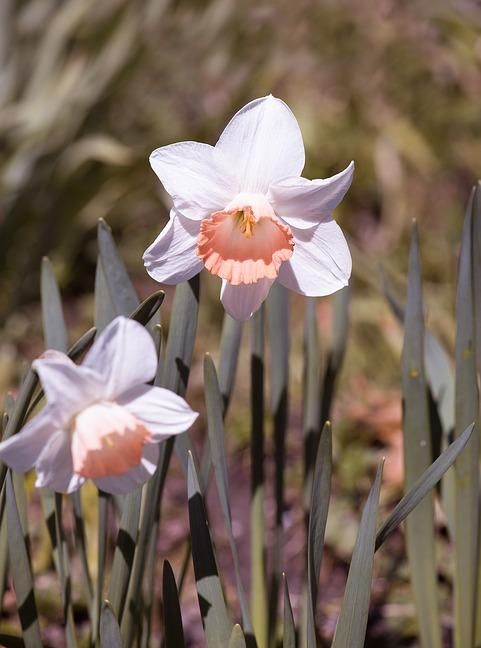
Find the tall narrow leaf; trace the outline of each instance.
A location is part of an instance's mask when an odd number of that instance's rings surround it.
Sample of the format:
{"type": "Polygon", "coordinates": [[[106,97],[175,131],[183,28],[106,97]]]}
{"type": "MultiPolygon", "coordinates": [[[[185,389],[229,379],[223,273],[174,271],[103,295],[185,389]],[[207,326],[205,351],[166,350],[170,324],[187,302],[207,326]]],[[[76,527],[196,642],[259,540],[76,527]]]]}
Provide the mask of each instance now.
{"type": "Polygon", "coordinates": [[[122,644],[120,634],[118,622],[108,602],[105,602],[102,609],[100,620],[100,642],[101,648],[122,648],[122,644]]]}
{"type": "Polygon", "coordinates": [[[175,577],[170,564],[166,559],[163,569],[163,601],[164,635],[166,648],[185,648],[181,612],[175,577]]]}
{"type": "Polygon", "coordinates": [[[270,363],[271,410],[273,417],[274,450],[275,470],[275,538],[274,536],[269,597],[269,637],[271,642],[274,636],[276,625],[280,583],[280,576],[282,568],[283,524],[284,500],[285,446],[285,439],[288,422],[289,347],[288,293],[286,288],[277,282],[272,286],[267,300],[268,334],[270,349],[270,363]]]}
{"type": "Polygon", "coordinates": [[[250,517],[251,523],[251,611],[255,637],[259,648],[267,648],[268,634],[268,620],[265,551],[264,472],[264,305],[251,318],[251,513],[250,517]]]}
{"type": "Polygon", "coordinates": [[[324,426],[318,446],[317,454],[313,477],[311,495],[311,502],[308,527],[307,568],[308,598],[307,603],[307,648],[317,648],[315,618],[319,580],[319,576],[330,497],[332,466],[332,436],[330,423],[326,422],[324,426]]]}
{"type": "Polygon", "coordinates": [[[42,644],[40,633],[31,566],[16,504],[16,498],[11,475],[8,471],[6,478],[6,502],[9,548],[10,565],[14,583],[18,612],[22,629],[23,638],[26,648],[39,648],[42,644]]]}
{"type": "Polygon", "coordinates": [[[335,632],[332,648],[363,648],[365,640],[371,591],[373,562],[375,546],[377,514],[382,475],[382,463],[378,468],[375,480],[364,508],[352,557],[342,606],[335,632]]]}
{"type": "Polygon", "coordinates": [[[252,627],[246,598],[241,576],[241,569],[236,545],[232,528],[232,516],[231,511],[226,457],[224,443],[224,429],[222,416],[223,404],[215,367],[212,359],[207,353],[204,359],[204,376],[206,407],[207,413],[208,431],[218,494],[234,565],[238,595],[241,609],[243,626],[246,632],[252,635],[252,627]]]}
{"type": "Polygon", "coordinates": [[[229,642],[233,626],[228,613],[219,577],[210,534],[206,518],[203,499],[193,458],[189,452],[188,459],[188,502],[192,549],[192,555],[200,610],[208,648],[225,648],[229,642]]]}
{"type": "Polygon", "coordinates": [[[333,297],[333,320],[331,341],[326,363],[322,384],[321,427],[330,417],[331,409],[335,391],[336,384],[342,365],[346,349],[349,323],[350,286],[348,286],[338,291],[333,297]]]}
{"type": "MultiPolygon", "coordinates": [[[[420,259],[416,223],[412,228],[412,234],[409,264],[408,294],[406,307],[404,344],[401,363],[402,371],[404,457],[405,486],[408,490],[431,465],[431,438],[429,432],[430,420],[428,406],[428,395],[424,367],[424,327],[420,259]]],[[[420,631],[421,645],[425,648],[440,648],[441,643],[440,623],[437,596],[437,573],[435,559],[434,511],[433,496],[423,498],[406,522],[406,537],[412,584],[420,631]]]]}
{"type": "Polygon", "coordinates": [[[294,621],[292,609],[289,594],[287,579],[285,574],[283,574],[284,592],[284,604],[283,627],[283,648],[296,648],[296,637],[294,621]]]}
{"type": "MultiPolygon", "coordinates": [[[[463,648],[473,645],[474,635],[476,596],[478,529],[479,519],[479,431],[470,437],[466,451],[460,455],[455,464],[455,525],[454,540],[456,549],[455,555],[455,648],[463,648]]],[[[473,193],[466,211],[459,261],[456,312],[457,327],[456,337],[456,437],[473,421],[478,424],[479,397],[477,383],[474,330],[472,224],[473,193]]]]}
{"type": "Polygon", "coordinates": [[[112,609],[119,623],[121,623],[130,576],[134,559],[139,523],[142,489],[140,488],[126,496],[124,501],[114,556],[111,575],[109,591],[109,598],[112,609]]]}
{"type": "Polygon", "coordinates": [[[246,640],[242,629],[240,625],[236,624],[233,628],[231,636],[229,641],[228,648],[246,648],[246,640]]]}
{"type": "Polygon", "coordinates": [[[378,549],[389,535],[416,507],[443,476],[452,465],[467,444],[474,430],[474,422],[459,435],[438,458],[418,479],[404,496],[379,529],[376,540],[376,549],[378,549]]]}
{"type": "Polygon", "coordinates": [[[42,308],[43,328],[45,336],[46,348],[59,350],[65,352],[67,351],[68,345],[67,333],[63,313],[60,294],[56,278],[49,259],[45,257],[42,262],[41,275],[41,294],[42,308]]]}

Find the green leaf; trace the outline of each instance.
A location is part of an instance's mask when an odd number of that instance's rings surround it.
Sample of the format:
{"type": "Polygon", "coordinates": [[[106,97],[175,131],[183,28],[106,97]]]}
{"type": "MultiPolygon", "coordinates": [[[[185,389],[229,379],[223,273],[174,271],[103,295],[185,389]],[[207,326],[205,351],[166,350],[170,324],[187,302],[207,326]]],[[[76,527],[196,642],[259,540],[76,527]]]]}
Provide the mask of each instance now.
{"type": "Polygon", "coordinates": [[[176,582],[172,568],[169,562],[165,559],[163,569],[163,590],[164,632],[165,644],[166,648],[184,648],[185,644],[184,637],[181,612],[176,582]]]}
{"type": "Polygon", "coordinates": [[[296,648],[296,637],[294,621],[292,609],[289,594],[287,579],[285,574],[283,574],[284,594],[284,600],[283,631],[283,648],[296,648]]]}
{"type": "Polygon", "coordinates": [[[188,503],[192,548],[192,556],[200,611],[208,648],[224,648],[228,643],[232,630],[232,624],[227,609],[218,572],[204,506],[203,499],[193,458],[189,452],[188,459],[188,503]]]}
{"type": "Polygon", "coordinates": [[[59,289],[53,269],[48,258],[44,257],[42,262],[41,273],[41,295],[43,326],[46,349],[53,349],[66,352],[68,348],[68,341],[61,300],[59,289]]]}
{"type": "MultiPolygon", "coordinates": [[[[454,540],[456,548],[454,575],[455,647],[460,648],[472,645],[474,635],[476,600],[479,509],[479,430],[469,438],[467,450],[459,456],[455,464],[455,521],[454,540]]],[[[460,251],[456,305],[456,409],[456,437],[474,420],[476,428],[478,423],[479,393],[478,395],[475,349],[473,274],[472,224],[473,191],[467,208],[460,251]]]]}
{"type": "MultiPolygon", "coordinates": [[[[192,360],[197,325],[200,285],[198,276],[187,282],[177,286],[173,304],[166,350],[161,369],[156,379],[155,384],[169,389],[184,397],[192,360]]],[[[149,542],[156,518],[158,519],[165,480],[175,442],[178,446],[178,453],[181,460],[185,462],[191,443],[187,432],[182,435],[172,437],[160,445],[158,469],[148,483],[146,487],[145,504],[142,515],[136,553],[128,596],[127,608],[122,623],[122,632],[126,645],[131,646],[140,614],[138,593],[142,583],[149,542]]]]}
{"type": "Polygon", "coordinates": [[[206,354],[204,358],[204,378],[208,431],[209,438],[218,494],[233,560],[238,594],[241,610],[243,626],[248,634],[252,634],[252,629],[246,596],[242,582],[239,558],[232,528],[232,519],[224,440],[223,411],[223,403],[214,363],[210,355],[206,354]]]}
{"type": "Polygon", "coordinates": [[[307,604],[307,648],[316,648],[317,643],[316,636],[315,621],[320,570],[330,498],[332,466],[332,435],[330,423],[326,422],[324,426],[318,446],[317,454],[312,483],[311,500],[308,529],[307,566],[308,597],[307,604]]]}
{"type": "Polygon", "coordinates": [[[244,634],[240,625],[236,623],[233,628],[231,636],[229,641],[228,648],[246,648],[246,640],[244,634]]]}
{"type": "Polygon", "coordinates": [[[235,320],[225,312],[224,318],[220,344],[219,379],[219,384],[223,402],[223,416],[225,417],[230,401],[234,385],[241,343],[242,333],[242,322],[235,320]]]}
{"type": "Polygon", "coordinates": [[[110,228],[104,220],[100,218],[98,226],[98,237],[99,257],[105,280],[107,290],[114,308],[116,312],[115,315],[123,315],[127,316],[137,308],[139,304],[139,300],[135,290],[126,270],[125,266],[117,250],[110,228]]]}
{"type": "Polygon", "coordinates": [[[376,550],[380,547],[386,539],[395,529],[415,508],[423,499],[442,477],[451,466],[465,447],[469,440],[474,428],[474,422],[464,430],[464,431],[438,458],[419,478],[401,500],[379,529],[377,533],[376,544],[376,550]]]}
{"type": "MultiPolygon", "coordinates": [[[[405,485],[408,490],[430,466],[432,457],[428,400],[428,394],[424,369],[424,325],[420,258],[416,224],[413,223],[408,278],[408,293],[405,317],[405,336],[401,363],[402,377],[404,458],[405,485]]],[[[435,558],[434,504],[432,496],[423,498],[406,522],[406,539],[411,578],[420,632],[421,644],[425,648],[441,648],[441,633],[437,592],[437,572],[435,558]]]]}
{"type": "Polygon", "coordinates": [[[109,592],[109,600],[113,611],[120,624],[123,616],[124,606],[128,588],[135,553],[138,531],[142,493],[142,489],[139,488],[126,496],[123,503],[122,514],[119,527],[111,574],[109,592]]]}
{"type": "Polygon", "coordinates": [[[106,601],[103,606],[100,619],[100,640],[101,648],[122,648],[119,626],[115,615],[107,601],[106,601]]]}
{"type": "Polygon", "coordinates": [[[265,442],[264,411],[264,304],[254,315],[251,320],[251,516],[251,604],[252,620],[255,637],[259,648],[267,648],[269,628],[268,616],[265,553],[265,522],[264,499],[264,446],[265,442]]]}
{"type": "Polygon", "coordinates": [[[282,570],[284,493],[285,453],[285,440],[288,421],[289,345],[289,313],[288,290],[276,281],[271,288],[266,303],[267,307],[268,337],[270,345],[270,360],[271,410],[273,418],[275,480],[275,526],[272,552],[271,573],[269,592],[269,638],[271,643],[274,637],[276,626],[280,584],[279,576],[282,570]]]}
{"type": "Polygon", "coordinates": [[[102,595],[105,576],[105,566],[107,550],[108,515],[109,499],[109,495],[102,491],[98,491],[98,518],[97,531],[98,543],[97,566],[97,575],[93,603],[94,607],[91,613],[92,623],[92,630],[95,642],[99,635],[102,604],[102,595]]]}
{"type": "Polygon", "coordinates": [[[349,321],[350,287],[346,287],[336,292],[333,298],[333,314],[332,337],[325,368],[322,383],[321,426],[330,418],[332,404],[335,392],[336,383],[342,366],[347,344],[349,321]]]}
{"type": "Polygon", "coordinates": [[[349,570],[342,607],[336,627],[332,648],[363,648],[365,640],[371,591],[373,562],[375,548],[376,524],[383,466],[381,463],[377,471],[376,478],[370,492],[364,508],[349,570]]]}
{"type": "Polygon", "coordinates": [[[22,634],[26,648],[37,648],[42,645],[36,605],[31,567],[25,538],[22,531],[11,474],[7,471],[6,482],[6,505],[9,547],[10,567],[14,583],[18,612],[22,629],[22,634]]]}
{"type": "Polygon", "coordinates": [[[137,321],[143,325],[146,325],[154,316],[164,301],[165,295],[164,291],[157,291],[148,297],[131,313],[130,318],[137,321]]]}

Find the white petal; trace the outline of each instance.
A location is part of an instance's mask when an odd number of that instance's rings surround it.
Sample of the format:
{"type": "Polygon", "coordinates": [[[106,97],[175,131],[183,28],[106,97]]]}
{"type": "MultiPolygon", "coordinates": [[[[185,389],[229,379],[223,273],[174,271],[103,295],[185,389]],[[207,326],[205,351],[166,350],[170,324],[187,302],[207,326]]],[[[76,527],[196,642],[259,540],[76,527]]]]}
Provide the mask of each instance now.
{"type": "Polygon", "coordinates": [[[4,463],[14,470],[20,472],[26,472],[34,466],[44,448],[48,442],[51,435],[56,431],[50,415],[51,408],[47,405],[38,415],[33,418],[16,434],[7,439],[0,444],[0,461],[4,463]]]}
{"type": "Polygon", "coordinates": [[[340,228],[334,220],[330,219],[323,222],[314,229],[293,230],[295,241],[294,252],[290,260],[283,263],[280,268],[278,280],[284,286],[295,291],[308,296],[320,296],[330,294],[346,286],[351,273],[352,263],[350,252],[343,234],[340,228]]]}
{"type": "Polygon", "coordinates": [[[70,433],[65,430],[57,430],[50,438],[39,458],[35,466],[37,474],[36,487],[48,487],[57,492],[69,493],[75,491],[84,483],[85,479],[73,472],[72,458],[70,446],[70,433]]]}
{"type": "Polygon", "coordinates": [[[119,405],[122,405],[142,423],[152,435],[152,440],[158,442],[172,435],[181,433],[189,429],[199,414],[193,411],[184,399],[169,390],[158,387],[142,386],[124,394],[122,398],[117,401],[119,405]]]}
{"type": "Polygon", "coordinates": [[[286,221],[291,226],[303,229],[313,227],[332,212],[340,203],[350,186],[352,181],[354,170],[354,162],[351,162],[345,170],[329,178],[310,181],[304,178],[295,177],[286,179],[270,187],[267,198],[279,217],[286,221]]]}
{"type": "Polygon", "coordinates": [[[284,102],[270,95],[253,101],[244,106],[231,120],[223,132],[216,146],[234,161],[240,184],[240,191],[258,193],[266,193],[270,184],[290,176],[299,176],[304,166],[305,158],[303,140],[296,118],[284,102]]]}
{"type": "Polygon", "coordinates": [[[150,381],[155,376],[157,365],[157,355],[154,343],[150,335],[141,324],[121,316],[111,322],[102,332],[86,355],[83,366],[93,369],[103,377],[104,385],[101,392],[96,399],[114,400],[123,393],[136,386],[150,381]]]}
{"type": "Polygon", "coordinates": [[[157,149],[150,155],[150,163],[153,169],[172,198],[175,209],[181,212],[187,218],[199,220],[224,207],[237,192],[237,181],[232,169],[232,164],[221,151],[209,145],[195,142],[182,142],[157,149]]]}
{"type": "Polygon", "coordinates": [[[76,365],[67,355],[58,351],[49,350],[31,364],[38,375],[48,404],[54,407],[50,411],[50,415],[56,419],[57,426],[67,425],[72,415],[97,398],[103,384],[102,376],[88,367],[76,365]]]}
{"type": "Polygon", "coordinates": [[[157,467],[159,450],[157,444],[147,444],[144,448],[144,454],[141,463],[136,467],[121,475],[96,479],[94,481],[98,488],[108,493],[122,495],[131,492],[145,483],[154,473],[157,467]]]}
{"type": "Polygon", "coordinates": [[[262,303],[266,298],[273,282],[271,279],[264,278],[253,284],[245,285],[247,284],[233,285],[223,280],[220,297],[226,311],[230,316],[237,320],[247,320],[258,310],[262,303]]]}
{"type": "Polygon", "coordinates": [[[200,228],[200,223],[189,219],[172,210],[169,221],[155,241],[148,247],[143,256],[144,265],[150,276],[160,283],[175,284],[188,280],[200,272],[203,267],[203,263],[196,253],[198,235],[200,228]]]}

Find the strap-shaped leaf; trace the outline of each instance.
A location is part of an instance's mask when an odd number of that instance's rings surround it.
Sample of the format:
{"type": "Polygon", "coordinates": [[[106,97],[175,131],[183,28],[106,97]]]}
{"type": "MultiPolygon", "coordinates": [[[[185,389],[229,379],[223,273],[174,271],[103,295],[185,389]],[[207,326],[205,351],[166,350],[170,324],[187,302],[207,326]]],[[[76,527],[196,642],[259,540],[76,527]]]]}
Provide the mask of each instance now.
{"type": "Polygon", "coordinates": [[[118,252],[116,245],[112,236],[110,228],[104,220],[100,218],[98,226],[98,239],[99,257],[106,283],[106,287],[113,305],[116,311],[115,315],[127,315],[136,309],[139,304],[139,300],[124,264],[118,252]]]}
{"type": "Polygon", "coordinates": [[[239,624],[235,624],[233,628],[231,636],[229,641],[228,648],[246,648],[246,640],[242,629],[239,624]]]}
{"type": "MultiPolygon", "coordinates": [[[[479,430],[469,438],[467,451],[461,454],[455,464],[455,519],[454,540],[456,548],[455,555],[454,607],[455,613],[455,644],[457,648],[472,645],[474,635],[477,580],[479,505],[479,430]]],[[[474,189],[466,211],[458,268],[458,281],[456,301],[456,364],[455,433],[458,437],[466,427],[474,421],[477,429],[478,422],[479,398],[477,380],[475,346],[472,231],[474,189]]]]}
{"type": "Polygon", "coordinates": [[[205,513],[203,499],[193,458],[189,452],[188,459],[188,502],[193,561],[200,611],[208,648],[225,648],[228,644],[232,631],[233,626],[228,613],[219,577],[211,539],[205,513]]]}
{"type": "Polygon", "coordinates": [[[379,529],[377,533],[376,542],[376,550],[380,547],[386,539],[405,518],[410,514],[442,477],[455,461],[460,453],[462,452],[469,440],[474,428],[474,422],[465,429],[464,431],[438,458],[411,487],[379,529]]]}
{"type": "Polygon", "coordinates": [[[270,398],[273,421],[275,480],[274,490],[276,511],[269,593],[269,639],[272,643],[276,628],[280,583],[280,576],[282,569],[283,528],[284,497],[285,453],[285,441],[288,422],[289,374],[289,313],[288,290],[277,282],[271,288],[266,304],[267,308],[268,338],[270,346],[270,398]]]}
{"type": "MultiPolygon", "coordinates": [[[[197,324],[200,289],[199,276],[177,286],[173,303],[166,349],[160,372],[157,377],[155,383],[181,395],[185,395],[192,360],[197,324]]],[[[160,446],[158,469],[148,483],[146,487],[145,505],[143,510],[138,541],[138,547],[129,589],[127,608],[122,623],[122,632],[126,645],[131,645],[135,634],[137,620],[140,618],[139,599],[137,594],[142,584],[146,557],[155,518],[159,513],[164,484],[174,445],[176,443],[178,455],[187,471],[186,458],[191,445],[190,438],[188,432],[169,439],[160,446]]]]}
{"type": "Polygon", "coordinates": [[[208,431],[209,438],[218,494],[234,565],[238,596],[241,608],[242,620],[244,628],[248,634],[252,634],[252,628],[246,595],[242,581],[238,552],[232,528],[232,519],[224,440],[223,411],[223,403],[214,363],[210,355],[206,354],[204,360],[204,378],[208,431]]]}
{"type": "Polygon", "coordinates": [[[41,269],[41,291],[42,313],[44,335],[46,348],[59,350],[65,353],[68,347],[68,341],[60,294],[56,278],[50,262],[48,258],[44,257],[41,269]]]}
{"type": "Polygon", "coordinates": [[[267,648],[269,628],[268,616],[267,579],[265,559],[265,522],[264,499],[264,451],[265,439],[264,414],[265,410],[264,387],[264,322],[265,308],[263,304],[260,309],[254,314],[250,322],[251,326],[251,478],[251,599],[252,620],[255,637],[259,648],[267,648]]]}
{"type": "Polygon", "coordinates": [[[23,638],[26,648],[39,648],[42,644],[38,619],[37,609],[34,592],[34,586],[30,562],[17,508],[15,492],[13,486],[11,474],[8,470],[6,478],[6,502],[9,548],[10,566],[14,584],[17,603],[17,607],[21,625],[23,638]]]}
{"type": "Polygon", "coordinates": [[[108,601],[103,604],[100,620],[100,642],[101,648],[122,648],[120,633],[118,622],[112,609],[108,601]]]}
{"type": "Polygon", "coordinates": [[[164,291],[157,291],[145,299],[132,313],[130,317],[144,325],[148,323],[159,309],[163,302],[165,297],[164,291]]]}
{"type": "Polygon", "coordinates": [[[332,458],[332,435],[330,422],[325,423],[318,446],[317,454],[312,483],[310,512],[308,530],[307,565],[308,598],[307,603],[307,648],[316,648],[315,611],[316,612],[319,577],[331,490],[332,458]]]}
{"type": "Polygon", "coordinates": [[[138,531],[142,493],[142,489],[139,488],[126,496],[123,503],[122,514],[119,527],[111,575],[109,591],[109,600],[113,611],[119,623],[121,623],[127,591],[135,553],[138,531]]]}
{"type": "Polygon", "coordinates": [[[363,648],[364,644],[367,625],[372,579],[373,560],[375,548],[376,525],[383,464],[379,465],[375,480],[364,508],[349,570],[343,602],[334,637],[332,648],[363,648]]]}
{"type": "Polygon", "coordinates": [[[164,622],[164,635],[166,648],[184,648],[185,645],[180,605],[175,577],[170,563],[166,560],[163,567],[163,600],[164,622]]]}
{"type": "Polygon", "coordinates": [[[283,574],[284,594],[284,598],[283,633],[283,648],[296,648],[296,635],[293,614],[289,594],[287,579],[285,574],[283,574]]]}
{"type": "MultiPolygon", "coordinates": [[[[409,489],[430,466],[432,457],[428,395],[424,366],[424,324],[420,259],[419,247],[416,224],[413,222],[409,261],[408,290],[405,319],[403,352],[401,361],[403,408],[404,469],[406,489],[409,489]]],[[[441,636],[437,594],[437,572],[435,558],[434,504],[432,496],[423,498],[406,522],[406,538],[411,580],[413,589],[420,632],[421,644],[425,648],[441,648],[441,636]]]]}
{"type": "Polygon", "coordinates": [[[350,286],[348,286],[338,291],[333,297],[333,320],[331,341],[323,377],[322,384],[321,426],[330,418],[332,404],[335,392],[336,384],[344,359],[347,343],[349,324],[350,286]]]}
{"type": "Polygon", "coordinates": [[[219,365],[219,384],[223,401],[223,413],[225,417],[230,401],[235,381],[242,336],[242,322],[235,320],[225,312],[224,318],[220,344],[219,365]]]}

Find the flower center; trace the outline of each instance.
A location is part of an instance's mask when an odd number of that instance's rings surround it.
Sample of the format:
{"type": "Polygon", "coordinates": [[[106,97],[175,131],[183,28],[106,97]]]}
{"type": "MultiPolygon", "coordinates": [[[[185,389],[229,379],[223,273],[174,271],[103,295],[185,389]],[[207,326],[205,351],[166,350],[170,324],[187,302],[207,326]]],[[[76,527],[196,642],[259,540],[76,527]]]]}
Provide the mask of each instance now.
{"type": "Polygon", "coordinates": [[[281,263],[289,259],[293,253],[294,239],[290,228],[279,220],[265,196],[260,194],[239,194],[221,211],[213,213],[211,217],[202,221],[197,243],[197,255],[202,259],[207,270],[235,285],[255,283],[263,278],[276,279],[281,263]]]}
{"type": "Polygon", "coordinates": [[[98,401],[83,410],[74,417],[71,424],[72,437],[71,446],[74,472],[86,478],[99,478],[120,475],[139,465],[142,457],[144,445],[151,440],[150,432],[131,414],[124,407],[112,402],[98,401]]]}

